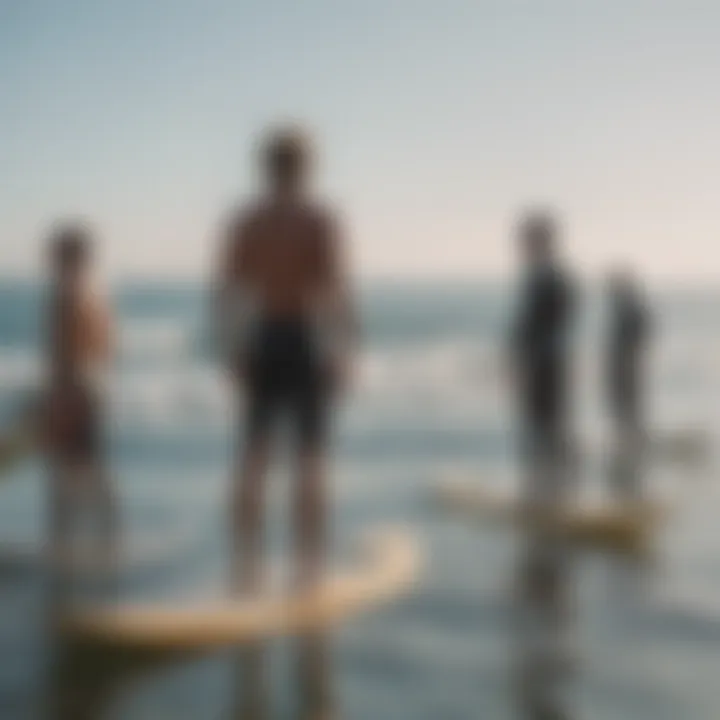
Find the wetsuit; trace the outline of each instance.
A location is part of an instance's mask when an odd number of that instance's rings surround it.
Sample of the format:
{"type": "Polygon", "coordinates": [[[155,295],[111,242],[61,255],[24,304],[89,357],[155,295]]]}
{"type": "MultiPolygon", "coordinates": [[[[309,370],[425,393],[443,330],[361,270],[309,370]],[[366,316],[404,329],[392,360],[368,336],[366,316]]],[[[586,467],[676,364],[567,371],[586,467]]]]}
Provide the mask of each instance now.
{"type": "Polygon", "coordinates": [[[608,347],[607,392],[610,409],[616,419],[624,424],[637,427],[641,419],[642,393],[642,356],[649,331],[648,313],[639,300],[634,295],[616,299],[611,320],[608,347]]]}
{"type": "Polygon", "coordinates": [[[569,359],[568,338],[574,303],[572,290],[569,280],[560,268],[548,266],[532,271],[522,292],[519,311],[512,333],[512,351],[518,373],[518,388],[521,414],[529,432],[546,434],[560,431],[565,423],[568,407],[569,381],[569,359]]]}

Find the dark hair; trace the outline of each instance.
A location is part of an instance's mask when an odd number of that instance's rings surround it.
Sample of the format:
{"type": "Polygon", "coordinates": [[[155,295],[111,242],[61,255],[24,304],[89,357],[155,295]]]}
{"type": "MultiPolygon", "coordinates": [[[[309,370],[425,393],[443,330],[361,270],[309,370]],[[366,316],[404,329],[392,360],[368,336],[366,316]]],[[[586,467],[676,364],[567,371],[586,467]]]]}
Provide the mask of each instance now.
{"type": "Polygon", "coordinates": [[[540,210],[534,210],[525,214],[521,223],[521,233],[523,237],[530,239],[542,239],[546,241],[553,239],[557,232],[557,222],[553,215],[548,211],[540,210]]]}
{"type": "Polygon", "coordinates": [[[308,140],[304,133],[297,128],[284,128],[273,132],[267,137],[263,146],[262,155],[265,171],[269,179],[273,182],[282,182],[295,181],[300,178],[307,166],[311,154],[308,140]]]}
{"type": "Polygon", "coordinates": [[[525,214],[522,218],[519,229],[519,236],[522,242],[533,255],[544,256],[552,252],[558,231],[557,221],[551,212],[544,210],[533,210],[525,214]]]}
{"type": "Polygon", "coordinates": [[[622,293],[633,290],[636,286],[636,280],[631,268],[624,266],[617,266],[608,273],[606,278],[608,286],[611,292],[615,293],[619,292],[622,293]]]}
{"type": "Polygon", "coordinates": [[[91,238],[89,230],[81,224],[68,224],[58,228],[51,236],[50,247],[52,264],[59,268],[75,269],[80,267],[86,263],[90,256],[91,238]]]}

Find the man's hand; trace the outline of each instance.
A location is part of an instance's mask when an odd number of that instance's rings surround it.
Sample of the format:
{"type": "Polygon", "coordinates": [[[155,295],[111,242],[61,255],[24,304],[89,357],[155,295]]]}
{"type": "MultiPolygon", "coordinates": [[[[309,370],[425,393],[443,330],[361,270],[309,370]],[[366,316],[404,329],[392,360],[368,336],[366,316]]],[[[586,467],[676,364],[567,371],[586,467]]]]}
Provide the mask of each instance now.
{"type": "Polygon", "coordinates": [[[246,385],[248,373],[245,361],[237,361],[230,369],[230,374],[233,381],[239,388],[243,388],[246,385]]]}
{"type": "Polygon", "coordinates": [[[354,370],[354,364],[349,354],[337,354],[331,359],[330,366],[330,379],[331,393],[336,396],[345,393],[350,386],[353,378],[354,370]]]}

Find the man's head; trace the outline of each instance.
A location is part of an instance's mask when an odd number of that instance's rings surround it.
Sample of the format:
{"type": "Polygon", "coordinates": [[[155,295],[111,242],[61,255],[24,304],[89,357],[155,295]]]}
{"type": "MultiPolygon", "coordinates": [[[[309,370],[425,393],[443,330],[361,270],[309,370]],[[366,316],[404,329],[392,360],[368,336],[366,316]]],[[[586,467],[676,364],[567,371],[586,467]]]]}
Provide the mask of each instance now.
{"type": "Polygon", "coordinates": [[[82,274],[89,264],[91,253],[91,236],[89,230],[81,224],[66,224],[55,230],[50,238],[50,260],[54,274],[64,278],[73,278],[82,274]]]}
{"type": "Polygon", "coordinates": [[[307,179],[312,153],[309,139],[298,127],[287,127],[270,132],[263,143],[261,151],[261,164],[267,183],[272,191],[293,191],[302,189],[307,179]]]}
{"type": "Polygon", "coordinates": [[[631,297],[635,292],[637,284],[632,272],[630,269],[623,267],[614,268],[608,275],[607,280],[607,289],[610,296],[616,299],[621,300],[631,297]]]}
{"type": "Polygon", "coordinates": [[[528,261],[532,264],[542,264],[551,260],[554,255],[558,230],[556,220],[548,211],[536,211],[528,212],[521,220],[519,231],[519,239],[524,253],[528,261]]]}

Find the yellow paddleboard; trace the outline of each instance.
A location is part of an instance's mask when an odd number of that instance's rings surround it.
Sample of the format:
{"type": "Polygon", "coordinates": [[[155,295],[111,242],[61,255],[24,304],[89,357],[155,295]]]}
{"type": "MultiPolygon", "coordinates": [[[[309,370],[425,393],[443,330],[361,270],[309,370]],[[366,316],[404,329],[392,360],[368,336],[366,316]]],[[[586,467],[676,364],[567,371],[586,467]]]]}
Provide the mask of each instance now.
{"type": "Polygon", "coordinates": [[[78,639],[129,649],[156,651],[189,651],[233,645],[264,638],[298,633],[331,625],[362,611],[392,599],[411,589],[419,574],[421,562],[419,549],[411,536],[401,531],[390,531],[373,535],[356,561],[346,569],[330,572],[317,589],[303,593],[278,590],[268,591],[254,597],[211,601],[152,603],[148,604],[130,603],[106,607],[93,605],[70,611],[63,623],[63,630],[78,639]]]}
{"type": "Polygon", "coordinates": [[[666,509],[659,504],[651,503],[624,505],[609,502],[589,504],[570,503],[562,506],[536,508],[523,502],[519,493],[485,486],[481,483],[442,482],[434,490],[434,498],[440,507],[477,519],[506,521],[530,528],[540,527],[558,531],[573,541],[624,550],[634,550],[642,548],[649,539],[653,531],[666,515],[666,509]]]}
{"type": "Polygon", "coordinates": [[[701,431],[689,431],[677,431],[673,433],[660,434],[650,438],[650,451],[654,455],[668,461],[683,463],[696,463],[705,461],[709,458],[711,451],[711,442],[707,434],[701,431]]]}

